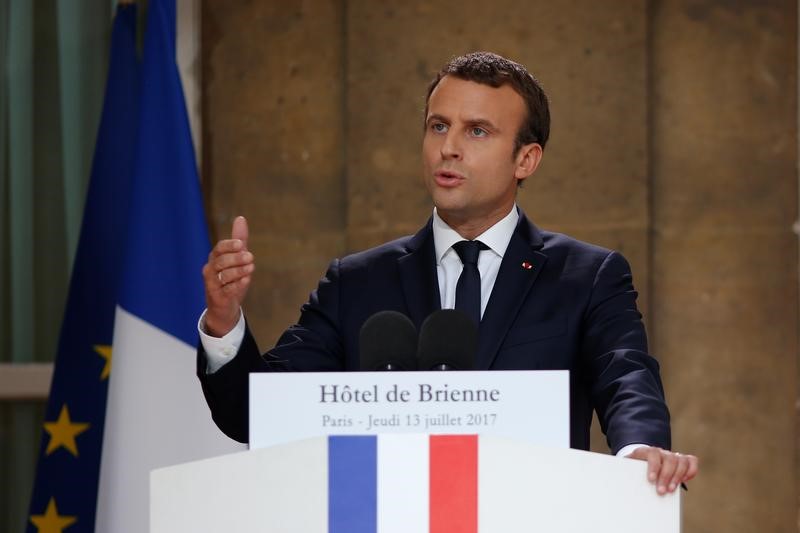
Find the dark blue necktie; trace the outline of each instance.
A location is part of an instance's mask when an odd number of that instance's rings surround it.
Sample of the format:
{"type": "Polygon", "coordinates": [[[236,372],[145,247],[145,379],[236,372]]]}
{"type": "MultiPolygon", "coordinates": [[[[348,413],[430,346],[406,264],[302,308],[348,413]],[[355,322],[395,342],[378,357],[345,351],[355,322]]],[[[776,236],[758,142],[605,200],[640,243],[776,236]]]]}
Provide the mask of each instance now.
{"type": "Polygon", "coordinates": [[[480,251],[488,248],[485,244],[479,241],[470,241],[464,240],[454,244],[453,248],[463,263],[463,269],[458,279],[456,288],[455,309],[463,312],[473,319],[476,325],[480,325],[481,309],[481,282],[477,262],[480,251]]]}

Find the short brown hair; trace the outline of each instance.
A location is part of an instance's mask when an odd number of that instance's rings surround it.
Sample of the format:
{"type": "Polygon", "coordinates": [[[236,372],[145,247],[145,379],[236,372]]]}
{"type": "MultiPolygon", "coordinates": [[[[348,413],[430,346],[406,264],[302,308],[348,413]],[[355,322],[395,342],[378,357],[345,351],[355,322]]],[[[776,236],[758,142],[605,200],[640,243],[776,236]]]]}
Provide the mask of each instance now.
{"type": "Polygon", "coordinates": [[[537,143],[544,148],[549,136],[550,119],[548,98],[539,82],[520,64],[493,53],[482,51],[471,53],[453,58],[441,69],[429,85],[427,92],[425,113],[427,117],[428,102],[433,91],[442,79],[449,75],[457,78],[482,84],[497,88],[508,84],[524,99],[527,109],[527,114],[517,134],[514,150],[515,154],[524,144],[537,143]]]}

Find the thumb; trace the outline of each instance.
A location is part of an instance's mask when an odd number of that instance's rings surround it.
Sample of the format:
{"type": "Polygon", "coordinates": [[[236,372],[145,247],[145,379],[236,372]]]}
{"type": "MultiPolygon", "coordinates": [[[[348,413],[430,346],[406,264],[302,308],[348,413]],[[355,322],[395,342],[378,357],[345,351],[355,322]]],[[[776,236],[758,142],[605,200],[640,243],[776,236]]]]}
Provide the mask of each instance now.
{"type": "Polygon", "coordinates": [[[238,239],[242,241],[245,249],[247,249],[248,239],[249,234],[248,227],[246,219],[242,216],[237,216],[233,222],[231,235],[232,239],[238,239]]]}

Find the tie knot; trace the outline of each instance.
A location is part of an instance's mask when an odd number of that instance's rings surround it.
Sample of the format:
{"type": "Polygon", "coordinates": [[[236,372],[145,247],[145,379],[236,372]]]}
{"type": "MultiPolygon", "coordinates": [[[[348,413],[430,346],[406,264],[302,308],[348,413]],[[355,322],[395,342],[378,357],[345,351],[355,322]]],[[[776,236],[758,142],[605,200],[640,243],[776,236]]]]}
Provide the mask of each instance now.
{"type": "Polygon", "coordinates": [[[477,262],[480,251],[489,248],[485,244],[480,241],[475,240],[471,241],[467,240],[457,242],[453,245],[453,249],[456,251],[463,264],[468,264],[477,265],[477,262]]]}

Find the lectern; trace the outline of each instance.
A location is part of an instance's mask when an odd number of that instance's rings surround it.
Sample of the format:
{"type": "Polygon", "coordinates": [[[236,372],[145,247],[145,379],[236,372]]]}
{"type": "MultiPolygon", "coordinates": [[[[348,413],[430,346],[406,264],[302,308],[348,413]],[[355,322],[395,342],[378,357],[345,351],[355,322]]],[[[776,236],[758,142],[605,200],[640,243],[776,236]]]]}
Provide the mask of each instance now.
{"type": "Polygon", "coordinates": [[[400,434],[392,435],[318,437],[155,470],[151,475],[151,533],[207,532],[402,533],[466,533],[557,532],[676,533],[680,531],[680,493],[660,497],[646,479],[646,463],[582,451],[544,447],[495,436],[400,434]]]}

